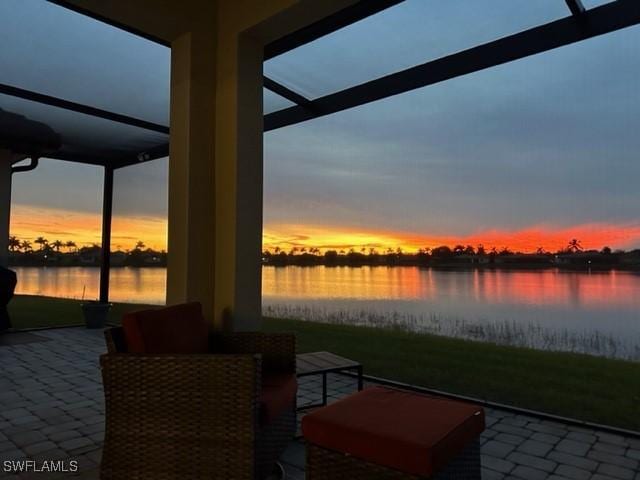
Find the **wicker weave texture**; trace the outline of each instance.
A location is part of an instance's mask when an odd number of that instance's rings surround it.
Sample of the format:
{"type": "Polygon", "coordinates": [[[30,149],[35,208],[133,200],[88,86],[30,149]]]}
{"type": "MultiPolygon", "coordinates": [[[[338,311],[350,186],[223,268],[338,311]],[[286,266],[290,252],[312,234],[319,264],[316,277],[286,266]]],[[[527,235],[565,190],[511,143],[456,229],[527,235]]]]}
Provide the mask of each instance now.
{"type": "Polygon", "coordinates": [[[109,353],[100,358],[104,385],[106,424],[101,473],[101,479],[119,480],[236,479],[256,480],[272,471],[275,462],[295,433],[295,405],[264,429],[259,428],[257,405],[262,373],[262,351],[266,351],[278,366],[295,365],[295,339],[276,335],[271,343],[271,335],[246,333],[239,344],[241,352],[237,354],[165,355],[114,353],[121,350],[117,339],[122,330],[106,332],[109,353]]]}
{"type": "Polygon", "coordinates": [[[257,432],[256,447],[255,457],[257,478],[264,478],[273,472],[273,467],[295,435],[296,429],[296,409],[294,404],[291,409],[282,414],[269,425],[257,432]]]}
{"type": "Polygon", "coordinates": [[[427,479],[440,480],[481,480],[480,449],[478,439],[468,445],[459,455],[442,470],[431,477],[426,477],[411,475],[338,452],[326,449],[313,444],[307,443],[306,480],[423,480],[427,479]]]}
{"type": "Polygon", "coordinates": [[[101,361],[105,391],[106,426],[102,465],[102,479],[146,479],[253,478],[254,428],[260,370],[259,358],[248,355],[200,355],[156,356],[121,354],[101,356],[101,361]]]}
{"type": "Polygon", "coordinates": [[[262,355],[262,364],[265,371],[275,371],[291,373],[295,373],[296,363],[296,339],[294,334],[281,333],[239,332],[234,333],[228,333],[214,334],[212,337],[212,348],[214,352],[239,354],[244,353],[258,353],[262,355]]]}

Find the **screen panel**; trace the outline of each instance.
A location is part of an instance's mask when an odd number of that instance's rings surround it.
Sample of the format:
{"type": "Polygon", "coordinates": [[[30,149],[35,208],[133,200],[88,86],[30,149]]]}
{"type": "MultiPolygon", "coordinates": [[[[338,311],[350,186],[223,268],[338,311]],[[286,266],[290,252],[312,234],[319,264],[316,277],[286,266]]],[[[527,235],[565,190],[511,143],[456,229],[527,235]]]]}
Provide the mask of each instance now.
{"type": "Polygon", "coordinates": [[[428,0],[407,0],[399,4],[303,46],[269,60],[263,65],[266,76],[309,98],[315,98],[487,42],[570,15],[565,2],[558,0],[485,0],[481,1],[455,0],[444,1],[428,0]]]}
{"type": "Polygon", "coordinates": [[[290,107],[295,106],[295,104],[287,99],[263,87],[263,110],[264,114],[267,114],[290,107]]]}
{"type": "Polygon", "coordinates": [[[0,83],[10,85],[94,107],[164,125],[169,125],[170,49],[94,19],[42,0],[3,0],[0,4],[0,62],[0,83]]]}

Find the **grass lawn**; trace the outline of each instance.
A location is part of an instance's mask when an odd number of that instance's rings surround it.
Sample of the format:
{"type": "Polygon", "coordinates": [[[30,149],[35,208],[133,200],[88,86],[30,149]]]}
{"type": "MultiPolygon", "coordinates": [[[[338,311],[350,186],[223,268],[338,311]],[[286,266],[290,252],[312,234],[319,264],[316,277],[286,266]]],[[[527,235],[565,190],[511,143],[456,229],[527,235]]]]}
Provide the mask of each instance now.
{"type": "Polygon", "coordinates": [[[640,430],[640,363],[622,361],[577,354],[546,352],[393,330],[325,324],[279,319],[267,319],[263,328],[268,331],[291,331],[296,333],[299,352],[326,350],[361,362],[367,374],[483,399],[629,429],[640,430]]]}
{"type": "MultiPolygon", "coordinates": [[[[13,327],[17,329],[74,325],[83,325],[84,322],[80,305],[82,301],[76,300],[26,295],[16,295],[9,304],[9,313],[13,327]]],[[[109,315],[110,321],[118,321],[125,312],[151,307],[147,305],[114,303],[109,315]]]]}
{"type": "MultiPolygon", "coordinates": [[[[522,407],[640,431],[640,363],[606,359],[585,355],[537,351],[400,331],[396,330],[324,324],[294,320],[266,318],[262,328],[267,331],[291,331],[297,334],[299,352],[326,350],[360,361],[365,366],[365,373],[399,381],[522,407]]],[[[10,303],[10,312],[15,328],[77,324],[83,324],[79,301],[30,296],[18,296],[10,303]]],[[[114,304],[110,319],[118,321],[124,312],[149,307],[144,305],[126,304],[114,304]]]]}

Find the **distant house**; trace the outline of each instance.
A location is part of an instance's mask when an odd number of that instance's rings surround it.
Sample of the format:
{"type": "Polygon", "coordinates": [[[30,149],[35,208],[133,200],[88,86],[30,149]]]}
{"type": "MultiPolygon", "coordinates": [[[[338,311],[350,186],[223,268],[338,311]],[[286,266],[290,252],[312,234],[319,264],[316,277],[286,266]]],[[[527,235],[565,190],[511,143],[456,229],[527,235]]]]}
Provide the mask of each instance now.
{"type": "Polygon", "coordinates": [[[554,257],[554,262],[558,267],[577,268],[587,268],[608,266],[617,263],[617,257],[612,255],[605,255],[595,251],[583,252],[559,254],[554,257]]]}
{"type": "Polygon", "coordinates": [[[458,263],[469,264],[475,264],[480,263],[479,260],[480,257],[475,255],[469,254],[458,254],[453,257],[454,262],[458,263]]]}
{"type": "Polygon", "coordinates": [[[99,265],[100,261],[101,248],[96,246],[92,247],[85,247],[80,250],[79,255],[79,264],[86,266],[92,266],[99,265]]]}
{"type": "Polygon", "coordinates": [[[160,256],[150,253],[148,253],[144,255],[143,260],[143,264],[147,266],[159,266],[162,264],[162,260],[160,256]]]}
{"type": "Polygon", "coordinates": [[[117,250],[119,251],[112,252],[110,256],[110,265],[113,266],[117,267],[122,266],[125,264],[127,257],[127,253],[122,251],[117,250]]]}
{"type": "Polygon", "coordinates": [[[503,263],[510,264],[525,264],[529,265],[536,264],[549,264],[550,260],[548,256],[543,254],[524,254],[516,253],[516,254],[500,257],[504,259],[503,263]]]}
{"type": "Polygon", "coordinates": [[[620,264],[624,265],[625,267],[636,268],[640,268],[640,250],[634,250],[618,256],[620,264]]]}

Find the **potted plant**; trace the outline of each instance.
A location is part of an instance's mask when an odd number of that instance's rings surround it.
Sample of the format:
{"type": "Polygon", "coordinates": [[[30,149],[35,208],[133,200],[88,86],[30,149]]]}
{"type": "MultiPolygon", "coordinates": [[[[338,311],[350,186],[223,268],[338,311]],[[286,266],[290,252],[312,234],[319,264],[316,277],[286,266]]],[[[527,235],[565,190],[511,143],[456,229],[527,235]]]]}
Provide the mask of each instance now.
{"type": "Polygon", "coordinates": [[[83,288],[80,307],[81,306],[85,323],[87,328],[92,329],[104,328],[110,310],[113,304],[106,302],[102,302],[99,300],[93,300],[85,301],[86,285],[83,288]]]}
{"type": "Polygon", "coordinates": [[[105,303],[98,300],[91,301],[85,301],[80,304],[83,312],[83,316],[85,321],[86,327],[90,329],[104,328],[107,320],[108,314],[112,306],[112,303],[105,303]]]}

